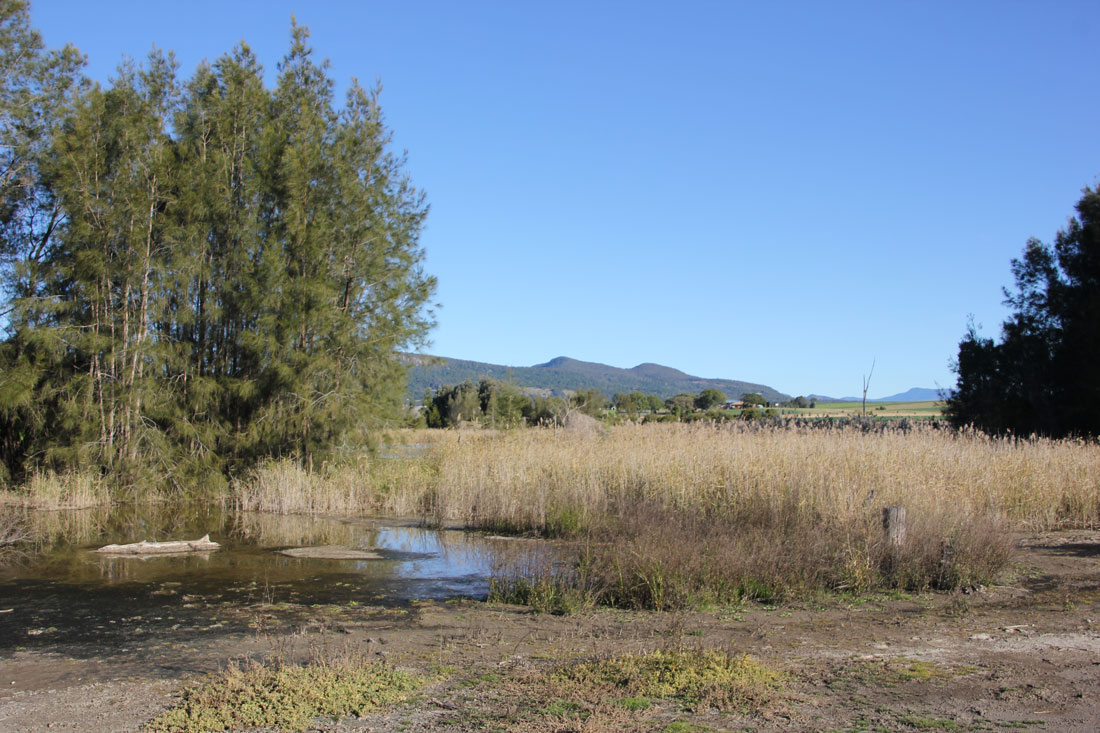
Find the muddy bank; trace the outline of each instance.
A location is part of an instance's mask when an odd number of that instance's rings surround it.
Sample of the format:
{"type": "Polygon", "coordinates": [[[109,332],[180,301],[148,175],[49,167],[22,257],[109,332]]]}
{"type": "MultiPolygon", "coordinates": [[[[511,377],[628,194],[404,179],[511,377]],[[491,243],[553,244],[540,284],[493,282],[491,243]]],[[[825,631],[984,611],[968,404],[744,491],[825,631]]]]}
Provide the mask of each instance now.
{"type": "Polygon", "coordinates": [[[662,730],[675,720],[716,729],[803,730],[913,729],[1094,731],[1100,728],[1100,568],[1100,532],[1066,532],[1023,538],[1011,568],[998,585],[965,593],[836,598],[785,607],[750,605],[701,613],[665,614],[607,611],[571,617],[538,616],[518,607],[495,607],[472,601],[415,600],[389,606],[343,603],[317,605],[252,597],[178,599],[194,615],[174,630],[153,619],[135,619],[120,610],[113,646],[81,643],[80,638],[27,634],[38,627],[9,624],[2,638],[20,637],[0,648],[0,728],[7,730],[87,730],[90,719],[98,730],[129,731],[171,704],[180,685],[235,658],[278,656],[302,660],[321,649],[354,648],[368,655],[436,675],[436,680],[417,703],[363,719],[321,725],[324,730],[468,730],[479,727],[532,730],[578,730],[584,721],[563,716],[548,724],[544,702],[524,700],[514,685],[557,664],[601,655],[676,647],[726,648],[749,653],[786,672],[789,681],[784,695],[763,709],[733,713],[679,709],[658,703],[631,718],[636,729],[662,730]]]}

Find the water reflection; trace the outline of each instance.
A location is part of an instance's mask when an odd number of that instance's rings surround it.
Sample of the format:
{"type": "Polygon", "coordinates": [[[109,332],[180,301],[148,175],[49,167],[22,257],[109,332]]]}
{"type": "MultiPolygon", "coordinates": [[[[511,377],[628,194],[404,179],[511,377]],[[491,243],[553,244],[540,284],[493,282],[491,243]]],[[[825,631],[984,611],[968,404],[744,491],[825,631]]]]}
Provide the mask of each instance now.
{"type": "Polygon", "coordinates": [[[174,665],[175,649],[220,635],[302,630],[312,624],[356,624],[368,619],[404,619],[412,599],[447,599],[459,596],[486,597],[492,569],[509,565],[512,553],[522,555],[541,543],[496,541],[458,531],[437,531],[384,520],[360,521],[234,513],[219,506],[124,507],[113,511],[29,512],[25,518],[36,540],[21,560],[0,565],[0,658],[18,648],[60,649],[66,655],[93,658],[128,653],[174,665]],[[106,544],[194,539],[208,533],[223,549],[210,553],[146,556],[104,556],[92,551],[106,544]],[[276,552],[292,546],[338,545],[375,551],[380,560],[333,560],[287,557],[276,552]]]}
{"type": "Polygon", "coordinates": [[[73,512],[30,512],[26,518],[34,539],[34,550],[25,561],[0,568],[0,582],[15,583],[26,580],[85,585],[130,583],[153,584],[172,582],[209,592],[262,585],[276,587],[300,600],[331,601],[336,588],[344,590],[336,595],[364,594],[398,599],[485,594],[494,546],[480,537],[457,531],[440,531],[379,520],[369,521],[235,512],[217,505],[195,506],[129,506],[73,512]],[[94,553],[94,549],[106,544],[194,539],[208,533],[223,549],[211,553],[141,556],[107,556],[94,553]],[[275,552],[282,548],[320,545],[337,545],[378,552],[379,560],[334,560],[288,557],[275,552]]]}

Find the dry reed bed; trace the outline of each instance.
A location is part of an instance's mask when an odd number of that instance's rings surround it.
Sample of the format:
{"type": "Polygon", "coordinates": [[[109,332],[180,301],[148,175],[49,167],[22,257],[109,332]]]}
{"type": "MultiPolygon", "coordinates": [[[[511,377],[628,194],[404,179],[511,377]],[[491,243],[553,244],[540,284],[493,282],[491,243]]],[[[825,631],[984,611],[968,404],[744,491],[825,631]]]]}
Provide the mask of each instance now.
{"type": "Polygon", "coordinates": [[[995,516],[1023,529],[1100,525],[1100,446],[1082,441],[1014,440],[921,427],[865,433],[858,430],[655,424],[614,428],[597,437],[576,435],[560,430],[462,433],[435,444],[430,458],[435,468],[401,486],[440,518],[478,524],[499,522],[542,529],[553,523],[556,513],[568,510],[588,522],[625,503],[656,503],[713,514],[731,514],[747,507],[791,508],[823,519],[850,520],[886,505],[905,505],[912,516],[948,513],[962,521],[979,516],[995,516]]]}
{"type": "MultiPolygon", "coordinates": [[[[651,424],[618,426],[595,434],[576,434],[560,429],[496,431],[399,431],[393,436],[401,443],[426,445],[423,457],[384,458],[365,454],[340,465],[308,471],[292,461],[271,461],[231,485],[234,502],[241,509],[287,514],[426,516],[436,520],[546,530],[567,515],[570,522],[587,524],[625,503],[653,503],[712,514],[734,514],[747,507],[797,508],[800,512],[844,521],[887,505],[904,504],[913,515],[947,512],[957,516],[998,516],[1017,528],[1030,530],[1100,526],[1100,445],[1087,441],[1016,440],[916,426],[907,431],[760,427],[735,423],[720,425],[651,424]]],[[[107,505],[112,497],[109,480],[89,472],[32,474],[23,490],[0,492],[0,502],[38,509],[68,509],[107,505]]]]}
{"type": "Polygon", "coordinates": [[[109,481],[94,471],[69,471],[61,473],[50,471],[36,471],[30,475],[21,491],[0,491],[0,505],[21,506],[28,509],[51,510],[83,509],[110,504],[111,499],[111,487],[109,481]]]}
{"type": "MultiPolygon", "coordinates": [[[[990,580],[1009,557],[1008,531],[1100,526],[1100,447],[1095,442],[1003,439],[918,425],[907,429],[786,427],[748,423],[706,424],[626,425],[584,434],[558,429],[402,432],[399,443],[427,446],[395,457],[368,454],[311,472],[289,460],[266,463],[230,487],[239,509],[287,514],[419,516],[438,523],[455,522],[496,531],[531,532],[584,540],[567,573],[559,563],[540,570],[539,559],[516,559],[500,573],[505,592],[519,599],[536,591],[552,607],[567,589],[595,602],[662,608],[749,597],[779,598],[824,588],[865,590],[877,587],[953,587],[990,580]],[[904,505],[909,517],[908,538],[902,547],[887,545],[880,524],[882,506],[904,505]]],[[[23,500],[30,505],[79,505],[103,499],[103,485],[69,475],[34,477],[23,500]]]]}
{"type": "Polygon", "coordinates": [[[1100,446],[1080,441],[1009,440],[927,427],[876,430],[734,425],[667,425],[623,426],[594,437],[558,431],[465,434],[435,445],[431,456],[437,468],[430,506],[436,517],[499,530],[532,530],[588,540],[572,574],[526,562],[518,573],[502,572],[501,597],[553,608],[587,599],[616,605],[663,608],[754,598],[779,599],[822,589],[947,588],[989,582],[1009,558],[1008,530],[1100,524],[1100,446]],[[882,506],[905,505],[909,518],[908,537],[900,548],[887,544],[880,523],[882,506]]]}
{"type": "Polygon", "coordinates": [[[553,608],[567,600],[665,608],[751,597],[777,599],[825,588],[863,590],[879,587],[952,587],[990,581],[1009,558],[1008,530],[1100,525],[1100,446],[1083,441],[1009,440],[919,426],[905,429],[829,429],[738,424],[628,425],[583,435],[560,429],[433,432],[427,452],[420,458],[361,457],[358,464],[309,473],[287,462],[269,464],[235,487],[241,508],[295,513],[419,515],[440,523],[455,522],[496,531],[532,532],[584,540],[565,573],[560,563],[540,564],[540,558],[514,558],[498,573],[500,596],[553,608]],[[908,537],[901,548],[887,544],[880,525],[882,506],[905,505],[909,518],[908,537]]]}
{"type": "Polygon", "coordinates": [[[907,430],[881,430],[754,427],[735,425],[662,424],[618,426],[594,435],[550,429],[499,431],[424,431],[429,447],[423,457],[391,458],[363,455],[354,462],[311,472],[289,460],[266,463],[231,489],[240,509],[295,514],[426,516],[436,520],[544,531],[562,522],[585,527],[619,507],[644,503],[716,515],[736,515],[746,510],[793,511],[825,521],[845,522],[875,514],[884,505],[905,505],[911,517],[949,515],[963,522],[975,517],[995,517],[1023,530],[1100,526],[1100,445],[1086,441],[1016,440],[916,426],[907,430]]]}

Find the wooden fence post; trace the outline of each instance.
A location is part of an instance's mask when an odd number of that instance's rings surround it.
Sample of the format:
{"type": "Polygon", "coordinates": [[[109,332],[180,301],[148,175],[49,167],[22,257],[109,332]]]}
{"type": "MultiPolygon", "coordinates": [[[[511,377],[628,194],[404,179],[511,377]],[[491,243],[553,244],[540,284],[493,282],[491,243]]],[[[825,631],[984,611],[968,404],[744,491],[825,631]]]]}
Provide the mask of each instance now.
{"type": "Polygon", "coordinates": [[[888,545],[892,548],[900,547],[905,541],[906,537],[906,509],[902,506],[889,506],[882,509],[882,522],[888,545]]]}

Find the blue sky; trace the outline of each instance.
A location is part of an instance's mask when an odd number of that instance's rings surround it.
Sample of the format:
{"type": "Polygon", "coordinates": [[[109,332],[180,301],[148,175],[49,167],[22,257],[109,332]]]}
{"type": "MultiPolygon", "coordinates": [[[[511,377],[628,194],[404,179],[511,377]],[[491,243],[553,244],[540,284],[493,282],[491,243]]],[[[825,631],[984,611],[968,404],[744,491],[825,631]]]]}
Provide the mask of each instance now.
{"type": "Polygon", "coordinates": [[[32,0],[32,18],[50,47],[71,41],[89,56],[88,75],[106,81],[124,55],[141,59],[153,45],[175,51],[184,77],[245,39],[273,77],[286,46],[291,14],[310,28],[318,55],[330,58],[335,81],[382,79],[382,105],[414,182],[426,191],[432,210],[422,241],[441,307],[430,353],[520,367],[562,355],[625,367],[652,360],[700,376],[760,381],[788,393],[859,394],[862,377],[876,361],[870,396],[955,383],[948,366],[970,315],[993,337],[1006,314],[1000,289],[1011,282],[1009,265],[1031,235],[1050,242],[1085,187],[1100,182],[1100,150],[1095,141],[1100,102],[1096,79],[1100,8],[1095,2],[475,2],[304,2],[223,0],[174,3],[32,0]]]}

